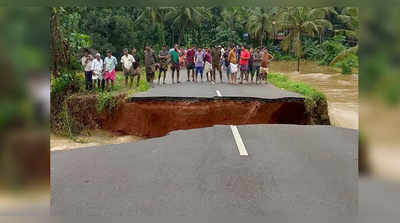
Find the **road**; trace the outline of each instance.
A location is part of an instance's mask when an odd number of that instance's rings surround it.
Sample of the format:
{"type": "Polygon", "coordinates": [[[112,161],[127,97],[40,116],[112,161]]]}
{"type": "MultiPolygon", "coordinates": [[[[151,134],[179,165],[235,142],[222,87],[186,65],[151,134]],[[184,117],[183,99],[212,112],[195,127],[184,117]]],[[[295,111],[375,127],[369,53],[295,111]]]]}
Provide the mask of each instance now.
{"type": "MultiPolygon", "coordinates": [[[[266,215],[270,214],[331,215],[357,215],[358,187],[357,154],[358,132],[354,130],[324,126],[264,125],[219,126],[172,132],[166,136],[131,143],[79,149],[68,151],[55,151],[51,153],[51,215],[183,215],[187,216],[202,215],[266,215]]],[[[300,97],[299,95],[280,90],[270,85],[257,86],[253,85],[237,86],[204,83],[199,85],[188,83],[177,85],[156,86],[147,92],[139,93],[139,97],[166,96],[194,96],[205,97],[226,96],[275,98],[280,97],[300,97]]]]}

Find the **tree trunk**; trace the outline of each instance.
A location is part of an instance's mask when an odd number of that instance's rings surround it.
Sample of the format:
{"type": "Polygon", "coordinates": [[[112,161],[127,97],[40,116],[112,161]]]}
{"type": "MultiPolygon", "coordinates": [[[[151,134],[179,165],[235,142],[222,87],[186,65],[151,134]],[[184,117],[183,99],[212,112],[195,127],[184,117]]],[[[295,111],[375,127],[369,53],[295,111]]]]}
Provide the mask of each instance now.
{"type": "Polygon", "coordinates": [[[298,56],[297,67],[297,71],[300,72],[299,67],[300,69],[300,56],[298,56]]]}

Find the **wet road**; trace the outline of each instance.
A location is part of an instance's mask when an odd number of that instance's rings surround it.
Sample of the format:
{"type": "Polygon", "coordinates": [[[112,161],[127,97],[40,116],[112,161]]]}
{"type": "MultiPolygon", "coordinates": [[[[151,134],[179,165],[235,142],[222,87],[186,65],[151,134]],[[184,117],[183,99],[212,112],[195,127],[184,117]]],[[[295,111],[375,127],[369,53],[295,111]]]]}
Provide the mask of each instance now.
{"type": "Polygon", "coordinates": [[[358,173],[355,165],[357,132],[353,130],[324,126],[264,125],[237,126],[249,155],[240,156],[228,126],[216,126],[209,128],[173,132],[168,136],[141,141],[134,143],[52,152],[51,187],[51,215],[183,215],[187,216],[198,215],[206,216],[215,214],[254,215],[280,214],[331,215],[357,215],[357,179],[358,173]]]}

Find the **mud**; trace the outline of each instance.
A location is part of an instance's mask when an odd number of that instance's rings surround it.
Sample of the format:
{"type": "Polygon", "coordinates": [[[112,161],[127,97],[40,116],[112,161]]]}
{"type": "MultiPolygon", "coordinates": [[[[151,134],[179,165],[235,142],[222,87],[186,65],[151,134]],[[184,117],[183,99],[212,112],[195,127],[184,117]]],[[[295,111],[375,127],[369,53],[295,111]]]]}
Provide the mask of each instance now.
{"type": "Polygon", "coordinates": [[[171,131],[208,127],[215,125],[271,124],[310,124],[310,118],[305,109],[304,99],[300,98],[286,98],[272,99],[250,98],[230,97],[196,98],[151,97],[147,98],[133,97],[127,99],[121,105],[118,110],[102,122],[102,128],[124,135],[134,135],[147,138],[164,136],[171,131]]]}

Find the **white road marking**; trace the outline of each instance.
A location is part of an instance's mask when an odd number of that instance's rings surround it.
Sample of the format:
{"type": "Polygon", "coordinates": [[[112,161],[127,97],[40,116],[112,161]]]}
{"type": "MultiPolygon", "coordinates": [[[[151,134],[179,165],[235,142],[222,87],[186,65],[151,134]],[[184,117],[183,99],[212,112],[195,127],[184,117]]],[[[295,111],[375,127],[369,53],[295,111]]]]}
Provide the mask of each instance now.
{"type": "Polygon", "coordinates": [[[242,156],[248,156],[248,154],[241,137],[237,128],[235,125],[230,125],[231,129],[232,132],[236,143],[238,148],[239,154],[242,156]]]}
{"type": "MultiPolygon", "coordinates": [[[[237,147],[240,155],[243,156],[248,156],[248,154],[242,139],[240,134],[236,126],[234,125],[230,125],[231,130],[233,134],[237,147]]],[[[222,96],[222,95],[219,90],[216,90],[217,95],[220,97],[222,96]]]]}

